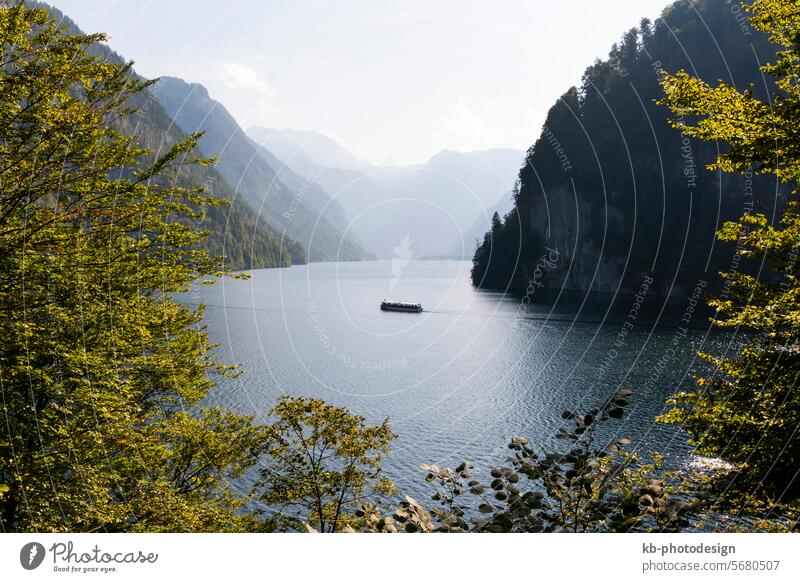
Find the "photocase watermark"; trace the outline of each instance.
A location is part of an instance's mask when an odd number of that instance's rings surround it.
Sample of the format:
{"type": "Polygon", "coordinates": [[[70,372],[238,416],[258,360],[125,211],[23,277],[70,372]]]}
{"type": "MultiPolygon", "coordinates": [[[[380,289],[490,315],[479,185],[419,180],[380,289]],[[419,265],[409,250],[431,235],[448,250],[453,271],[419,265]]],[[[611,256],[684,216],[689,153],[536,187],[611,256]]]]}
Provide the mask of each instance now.
{"type": "Polygon", "coordinates": [[[732,0],[726,0],[726,2],[729,6],[730,11],[740,28],[740,30],[744,36],[752,36],[752,31],[746,14],[740,2],[732,0]]]}
{"type": "Polygon", "coordinates": [[[704,291],[707,286],[707,282],[701,278],[697,283],[688,301],[688,304],[681,320],[681,322],[688,326],[690,324],[696,307],[702,298],[704,291]]]}
{"type": "Polygon", "coordinates": [[[559,162],[561,163],[562,169],[565,173],[572,170],[572,165],[562,146],[549,127],[545,125],[542,130],[542,134],[551,146],[558,157],[559,162]]]}
{"type": "Polygon", "coordinates": [[[407,367],[407,362],[405,358],[401,358],[377,361],[357,359],[339,349],[322,323],[321,316],[314,301],[307,302],[307,311],[313,327],[316,334],[325,354],[334,358],[351,369],[356,370],[379,370],[402,369],[407,367]]]}
{"type": "Polygon", "coordinates": [[[683,325],[676,328],[669,345],[661,354],[659,359],[652,368],[651,373],[642,386],[644,393],[649,394],[660,381],[660,377],[677,355],[677,351],[680,345],[687,337],[689,330],[689,326],[692,320],[697,306],[703,298],[703,293],[707,286],[707,281],[701,279],[697,281],[692,294],[689,298],[684,312],[680,321],[683,325]]]}
{"type": "MultiPolygon", "coordinates": [[[[210,19],[206,27],[198,31],[191,39],[181,43],[181,47],[177,51],[166,63],[162,63],[166,70],[174,69],[175,64],[185,61],[188,56],[196,54],[198,48],[207,44],[219,35],[219,29],[224,23],[226,19],[210,19]]],[[[158,83],[149,87],[143,104],[136,109],[134,116],[143,117],[158,103],[158,96],[161,90],[162,84],[158,83]]],[[[93,18],[96,19],[110,11],[118,4],[118,0],[114,2],[97,2],[93,5],[96,9],[93,13],[93,18]]],[[[242,1],[238,1],[226,3],[226,13],[228,19],[242,11],[242,1]]]]}
{"type": "MultiPolygon", "coordinates": [[[[687,181],[687,189],[693,189],[696,187],[697,174],[695,160],[693,153],[690,139],[683,131],[681,134],[681,153],[684,163],[683,174],[687,181]]],[[[677,118],[680,123],[683,116],[678,115],[677,118]]]]}
{"type": "Polygon", "coordinates": [[[29,542],[23,546],[20,552],[20,563],[23,568],[27,570],[33,570],[39,567],[42,563],[46,554],[44,546],[37,542],[29,542]]]}
{"type": "Polygon", "coordinates": [[[617,358],[619,354],[618,349],[626,345],[629,332],[633,329],[642,307],[649,291],[654,281],[654,277],[650,274],[644,276],[637,292],[634,296],[634,300],[616,337],[612,346],[601,361],[597,376],[599,378],[605,375],[617,358]]]}
{"type": "MultiPolygon", "coordinates": [[[[283,212],[284,219],[293,219],[299,207],[304,205],[305,198],[312,186],[315,186],[327,171],[327,166],[314,166],[299,186],[295,189],[293,197],[287,210],[283,212]]],[[[285,165],[280,168],[278,175],[286,166],[287,170],[289,165],[285,165]]],[[[257,146],[260,148],[264,146],[257,146]]]]}
{"type": "MultiPolygon", "coordinates": [[[[697,172],[695,159],[690,138],[685,132],[681,132],[681,156],[684,163],[683,174],[687,181],[687,189],[693,190],[696,186],[697,178],[697,172]]],[[[651,67],[658,77],[659,82],[663,81],[664,75],[662,64],[660,60],[656,60],[651,63],[651,67]]],[[[675,121],[679,123],[683,122],[684,116],[679,114],[675,114],[675,121]]]]}
{"type": "MultiPolygon", "coordinates": [[[[309,182],[305,182],[302,186],[295,191],[295,194],[292,198],[287,209],[282,214],[283,218],[287,220],[292,220],[298,210],[304,203],[304,197],[308,187],[309,182]]],[[[269,197],[272,192],[277,192],[278,188],[272,188],[272,183],[265,193],[264,198],[269,197]]]]}
{"type": "Polygon", "coordinates": [[[106,551],[97,544],[87,549],[77,549],[72,541],[53,543],[47,551],[40,542],[29,542],[22,546],[19,557],[21,566],[26,570],[35,570],[43,564],[47,556],[51,556],[53,572],[72,573],[110,573],[118,571],[118,565],[138,565],[153,564],[157,562],[160,554],[141,550],[127,551],[106,551]]]}
{"type": "Polygon", "coordinates": [[[560,254],[557,248],[552,250],[550,247],[544,247],[546,252],[542,255],[537,263],[532,276],[527,285],[525,294],[520,301],[512,327],[517,327],[520,320],[524,319],[524,316],[527,311],[527,307],[531,302],[537,290],[544,287],[544,277],[547,272],[555,269],[560,259],[560,254]]]}
{"type": "MultiPolygon", "coordinates": [[[[726,300],[730,298],[730,292],[733,285],[736,274],[739,272],[741,260],[746,247],[743,240],[748,234],[750,229],[747,224],[740,222],[739,234],[732,259],[728,269],[726,278],[719,296],[720,300],[726,300]]],[[[744,174],[744,191],[743,214],[745,216],[750,215],[755,208],[754,199],[753,178],[754,174],[751,167],[744,174]]]]}
{"type": "Polygon", "coordinates": [[[409,235],[405,235],[401,240],[399,244],[393,248],[393,257],[391,265],[392,277],[390,283],[390,291],[394,290],[402,275],[405,269],[408,265],[413,255],[411,248],[413,241],[409,235]]]}

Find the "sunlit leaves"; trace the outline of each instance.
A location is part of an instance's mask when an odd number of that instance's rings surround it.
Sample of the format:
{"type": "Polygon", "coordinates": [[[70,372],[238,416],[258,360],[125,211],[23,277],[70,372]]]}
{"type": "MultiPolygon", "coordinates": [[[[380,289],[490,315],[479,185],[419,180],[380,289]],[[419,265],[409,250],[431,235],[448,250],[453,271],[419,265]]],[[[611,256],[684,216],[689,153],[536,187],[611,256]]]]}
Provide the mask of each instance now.
{"type": "Polygon", "coordinates": [[[132,113],[128,101],[151,85],[133,75],[129,65],[118,65],[95,56],[91,48],[103,35],[72,34],[52,20],[44,9],[30,9],[22,2],[0,8],[0,288],[0,389],[3,405],[3,430],[0,439],[0,481],[6,489],[0,500],[0,520],[5,531],[211,531],[243,529],[253,524],[242,508],[247,499],[232,492],[228,481],[254,462],[261,435],[249,418],[214,409],[198,409],[218,374],[230,374],[230,368],[215,362],[202,322],[202,311],[173,302],[172,292],[187,291],[194,280],[221,273],[220,262],[198,248],[205,236],[190,225],[208,206],[218,204],[198,188],[179,185],[175,177],[185,164],[203,163],[191,158],[198,136],[170,145],[158,157],[142,148],[136,135],[122,135],[117,126],[132,113]]]}
{"type": "Polygon", "coordinates": [[[379,425],[369,426],[362,417],[314,398],[293,398],[284,395],[270,413],[272,420],[267,430],[264,450],[269,458],[262,472],[262,478],[256,488],[258,495],[265,503],[282,508],[286,515],[285,526],[301,528],[304,522],[322,532],[335,532],[364,518],[366,511],[361,511],[358,518],[353,512],[368,499],[379,498],[394,493],[394,485],[383,475],[381,463],[395,437],[386,421],[379,425]]]}
{"type": "Polygon", "coordinates": [[[800,13],[796,0],[755,0],[748,9],[754,27],[767,33],[772,41],[781,46],[776,62],[762,66],[763,73],[773,76],[778,90],[774,102],[765,102],[721,82],[716,87],[682,72],[664,77],[665,97],[662,102],[676,115],[674,124],[689,135],[726,144],[714,167],[729,172],[773,173],[791,193],[780,204],[782,211],[777,224],[763,214],[753,212],[723,226],[717,238],[737,245],[739,255],[762,262],[766,268],[758,276],[739,270],[723,274],[723,293],[708,302],[717,310],[716,326],[745,330],[746,343],[739,353],[722,356],[700,355],[712,365],[712,372],[699,378],[696,391],[681,391],[670,400],[672,408],[661,417],[661,421],[679,424],[689,432],[700,454],[720,456],[738,465],[739,473],[720,486],[721,501],[733,500],[741,511],[741,498],[748,504],[769,498],[788,502],[800,496],[800,482],[795,471],[800,459],[800,443],[795,434],[800,421],[800,392],[796,389],[800,373],[800,292],[798,287],[800,240],[800,214],[797,203],[797,181],[800,176],[800,91],[798,82],[800,13]]]}

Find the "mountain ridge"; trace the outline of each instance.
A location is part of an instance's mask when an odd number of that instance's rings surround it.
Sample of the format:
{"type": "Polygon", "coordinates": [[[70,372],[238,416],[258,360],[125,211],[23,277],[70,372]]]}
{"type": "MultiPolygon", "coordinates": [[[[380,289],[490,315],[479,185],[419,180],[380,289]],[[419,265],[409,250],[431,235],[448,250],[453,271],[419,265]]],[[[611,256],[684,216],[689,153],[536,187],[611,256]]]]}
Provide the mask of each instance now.
{"type": "MultiPolygon", "coordinates": [[[[455,248],[462,248],[461,258],[470,259],[474,248],[474,240],[464,238],[483,214],[494,207],[502,193],[512,190],[525,153],[511,148],[495,148],[465,152],[441,150],[423,164],[387,167],[372,166],[366,170],[326,166],[316,163],[300,149],[278,150],[286,157],[282,161],[296,172],[321,184],[324,189],[341,204],[359,239],[381,258],[392,258],[395,246],[406,236],[415,241],[414,256],[452,256],[455,248]]],[[[249,136],[256,142],[267,134],[263,131],[250,131],[249,136]]]]}
{"type": "Polygon", "coordinates": [[[222,103],[211,98],[206,88],[197,83],[191,83],[177,77],[161,77],[151,92],[172,118],[187,132],[204,131],[199,146],[205,154],[218,159],[215,167],[231,184],[238,195],[244,198],[269,225],[302,244],[307,250],[309,261],[362,260],[372,257],[357,242],[344,236],[330,221],[342,220],[342,215],[335,212],[336,204],[311,181],[299,179],[289,168],[282,165],[276,170],[268,162],[270,153],[257,149],[222,103]],[[286,180],[291,180],[297,187],[294,191],[286,186],[279,174],[286,180]],[[310,201],[325,202],[322,208],[315,208],[310,201]]]}
{"type": "MultiPolygon", "coordinates": [[[[283,267],[306,262],[306,253],[302,246],[289,237],[285,237],[264,223],[249,206],[236,198],[234,191],[216,169],[192,165],[181,168],[180,179],[194,186],[205,184],[209,194],[229,201],[228,205],[207,209],[205,220],[198,226],[211,232],[202,245],[212,254],[225,256],[226,267],[236,270],[275,267],[283,267]]],[[[132,115],[117,121],[116,126],[125,134],[139,136],[140,144],[152,150],[154,156],[184,139],[186,135],[155,99],[149,93],[142,93],[131,97],[129,104],[135,111],[132,115]]],[[[60,10],[42,2],[30,1],[30,5],[44,8],[55,19],[68,29],[77,33],[83,33],[77,24],[60,10]]],[[[106,43],[93,45],[90,50],[94,55],[117,65],[126,63],[125,59],[117,53],[106,43]]]]}
{"type": "Polygon", "coordinates": [[[571,87],[549,110],[543,130],[529,150],[520,173],[514,208],[487,234],[473,257],[472,281],[477,287],[526,293],[545,248],[556,249],[561,257],[571,257],[548,271],[546,285],[552,291],[598,292],[608,294],[635,294],[645,276],[654,278],[649,293],[663,297],[684,297],[692,293],[699,280],[708,281],[710,291],[721,283],[717,272],[730,270],[736,250],[716,240],[715,233],[725,221],[738,218],[747,208],[745,196],[748,187],[756,194],[750,202],[754,211],[771,213],[779,203],[776,182],[767,177],[753,177],[749,186],[743,176],[705,170],[718,154],[716,146],[684,136],[668,124],[669,112],[655,102],[661,97],[660,72],[686,70],[703,79],[722,79],[740,88],[752,85],[755,93],[766,93],[759,65],[772,57],[776,50],[762,33],[744,37],[725,0],[678,1],[667,7],[655,23],[644,20],[638,29],[631,29],[612,48],[607,59],[588,66],[579,87],[571,87]],[[710,36],[718,50],[707,50],[710,36]]]}

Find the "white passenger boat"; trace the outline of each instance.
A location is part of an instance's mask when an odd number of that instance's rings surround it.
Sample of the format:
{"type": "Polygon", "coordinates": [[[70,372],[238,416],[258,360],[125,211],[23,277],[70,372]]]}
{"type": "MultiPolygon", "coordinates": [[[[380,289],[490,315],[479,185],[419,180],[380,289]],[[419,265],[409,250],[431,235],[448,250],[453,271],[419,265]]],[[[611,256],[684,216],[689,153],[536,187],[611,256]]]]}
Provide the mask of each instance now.
{"type": "Polygon", "coordinates": [[[381,310],[386,311],[413,312],[418,313],[423,311],[422,305],[419,303],[399,302],[393,301],[384,301],[381,302],[381,310]]]}

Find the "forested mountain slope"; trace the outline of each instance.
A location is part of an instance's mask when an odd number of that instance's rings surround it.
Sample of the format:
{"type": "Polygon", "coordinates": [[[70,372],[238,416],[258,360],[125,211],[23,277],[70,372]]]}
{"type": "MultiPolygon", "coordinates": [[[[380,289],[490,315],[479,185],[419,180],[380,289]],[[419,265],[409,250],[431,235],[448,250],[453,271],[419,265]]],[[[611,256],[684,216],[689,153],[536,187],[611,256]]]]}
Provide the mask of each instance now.
{"type": "Polygon", "coordinates": [[[527,154],[515,199],[515,208],[486,235],[474,258],[473,283],[479,287],[524,292],[546,247],[558,251],[559,263],[546,274],[549,290],[595,291],[609,293],[636,293],[643,277],[653,276],[651,291],[665,297],[690,294],[699,280],[719,283],[717,273],[730,268],[736,250],[715,240],[715,231],[725,222],[748,211],[760,211],[772,216],[776,201],[776,184],[769,179],[708,172],[705,167],[716,158],[718,147],[686,138],[668,124],[669,111],[654,102],[664,96],[659,82],[661,71],[683,70],[707,80],[718,79],[741,88],[752,84],[756,94],[764,95],[768,86],[757,67],[774,56],[774,49],[763,35],[746,26],[736,4],[721,0],[679,1],[668,7],[654,24],[644,20],[637,29],[629,30],[604,61],[597,61],[585,71],[580,87],[571,87],[550,110],[541,134],[527,154]]]}
{"type": "Polygon", "coordinates": [[[300,242],[308,250],[309,261],[363,260],[371,257],[355,240],[343,234],[333,223],[345,228],[343,213],[337,203],[330,200],[313,181],[299,178],[287,167],[273,168],[268,162],[268,154],[259,151],[222,104],[210,98],[206,89],[201,85],[188,83],[175,77],[162,77],[151,92],[185,132],[206,131],[200,142],[200,147],[206,155],[218,158],[216,168],[242,198],[258,212],[260,217],[275,229],[300,242]],[[293,184],[294,188],[287,187],[287,182],[293,184]]]}
{"type": "MultiPolygon", "coordinates": [[[[227,267],[235,269],[267,268],[307,262],[304,248],[289,236],[283,236],[257,216],[256,212],[243,200],[235,198],[233,190],[215,168],[187,165],[181,173],[181,179],[188,184],[198,185],[205,184],[213,196],[231,201],[228,205],[208,209],[205,221],[197,227],[211,231],[203,246],[216,255],[225,255],[227,267]]],[[[130,106],[138,110],[135,116],[117,122],[124,132],[140,136],[142,145],[154,151],[163,153],[176,143],[182,140],[186,135],[150,94],[138,94],[130,99],[130,106]]],[[[123,63],[124,59],[103,43],[93,46],[94,53],[111,62],[123,63]]],[[[59,10],[44,4],[32,2],[45,8],[64,25],[75,31],[79,31],[77,25],[59,10]]]]}

